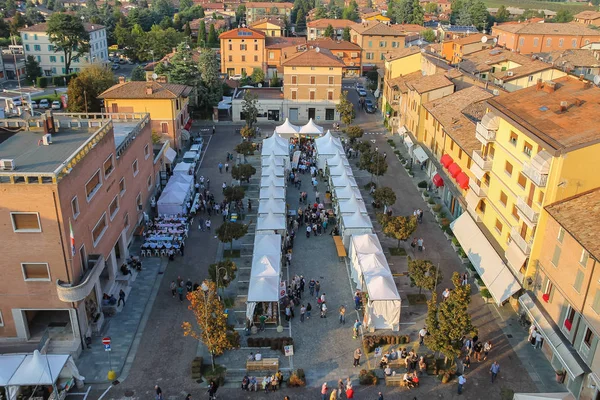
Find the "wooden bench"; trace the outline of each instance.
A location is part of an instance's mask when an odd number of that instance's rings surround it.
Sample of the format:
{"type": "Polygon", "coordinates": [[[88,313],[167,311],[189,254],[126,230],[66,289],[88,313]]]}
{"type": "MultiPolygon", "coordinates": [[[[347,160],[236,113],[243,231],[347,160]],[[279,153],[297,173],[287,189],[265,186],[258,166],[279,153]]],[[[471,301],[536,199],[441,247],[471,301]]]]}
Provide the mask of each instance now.
{"type": "Polygon", "coordinates": [[[390,368],[397,368],[406,367],[406,363],[405,359],[399,358],[398,359],[392,360],[388,360],[388,364],[390,368]]]}
{"type": "Polygon", "coordinates": [[[394,376],[386,376],[385,379],[386,386],[394,386],[407,387],[406,383],[403,379],[403,375],[399,374],[398,374],[394,376]]]}
{"type": "Polygon", "coordinates": [[[264,358],[259,361],[247,361],[246,366],[247,371],[279,371],[279,362],[278,358],[264,358]]]}
{"type": "Polygon", "coordinates": [[[340,259],[340,261],[343,261],[343,258],[347,257],[347,253],[343,244],[342,240],[340,236],[333,236],[333,238],[338,256],[340,259]]]}

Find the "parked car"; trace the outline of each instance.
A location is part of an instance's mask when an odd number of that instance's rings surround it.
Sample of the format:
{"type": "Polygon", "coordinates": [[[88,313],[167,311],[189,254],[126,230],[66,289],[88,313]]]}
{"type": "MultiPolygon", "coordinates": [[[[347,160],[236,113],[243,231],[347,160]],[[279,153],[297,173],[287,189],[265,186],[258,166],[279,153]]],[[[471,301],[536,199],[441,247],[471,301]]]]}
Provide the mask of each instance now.
{"type": "Polygon", "coordinates": [[[49,103],[47,99],[43,99],[39,101],[39,108],[48,108],[50,107],[49,103]]]}
{"type": "Polygon", "coordinates": [[[52,106],[51,106],[53,110],[59,110],[61,109],[61,105],[60,101],[56,100],[52,102],[52,106]]]}
{"type": "Polygon", "coordinates": [[[118,62],[120,63],[118,64],[126,64],[126,60],[124,58],[120,58],[118,62]]]}
{"type": "Polygon", "coordinates": [[[120,65],[117,63],[113,63],[112,68],[112,70],[116,70],[120,69],[120,65]]]}
{"type": "Polygon", "coordinates": [[[366,97],[367,95],[367,93],[365,89],[361,87],[362,88],[357,89],[358,94],[362,97],[366,97]]]}
{"type": "Polygon", "coordinates": [[[30,103],[31,110],[32,109],[36,109],[40,107],[38,105],[37,102],[32,100],[30,103]]]}
{"type": "Polygon", "coordinates": [[[368,113],[375,113],[376,109],[376,107],[372,100],[368,99],[366,99],[364,104],[365,110],[368,113]]]}
{"type": "Polygon", "coordinates": [[[240,74],[236,74],[238,75],[231,75],[229,78],[229,79],[234,80],[240,80],[242,79],[242,75],[240,74]]]}

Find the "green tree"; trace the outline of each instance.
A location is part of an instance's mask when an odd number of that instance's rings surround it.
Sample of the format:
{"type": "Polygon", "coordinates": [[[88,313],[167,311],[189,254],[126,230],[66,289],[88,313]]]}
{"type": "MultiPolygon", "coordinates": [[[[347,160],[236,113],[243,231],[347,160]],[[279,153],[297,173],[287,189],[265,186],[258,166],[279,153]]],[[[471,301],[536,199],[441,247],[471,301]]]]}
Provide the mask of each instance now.
{"type": "Polygon", "coordinates": [[[180,43],[174,55],[170,59],[167,67],[164,67],[163,63],[158,64],[154,70],[159,74],[167,74],[170,83],[182,84],[191,86],[195,88],[198,86],[200,77],[200,71],[197,64],[194,60],[192,50],[184,43],[180,43]],[[166,68],[166,71],[162,71],[161,68],[166,68]]]}
{"type": "Polygon", "coordinates": [[[389,216],[383,213],[381,214],[377,214],[377,220],[382,226],[382,232],[387,236],[398,240],[398,249],[400,246],[401,241],[405,241],[410,238],[417,228],[417,218],[414,216],[404,217],[406,216],[389,216]]]}
{"type": "Polygon", "coordinates": [[[226,221],[216,230],[216,234],[218,239],[223,243],[230,243],[230,250],[233,246],[233,241],[241,238],[246,235],[248,230],[248,226],[238,222],[232,222],[226,221]]]}
{"type": "Polygon", "coordinates": [[[241,136],[246,140],[248,140],[256,136],[256,132],[255,128],[251,128],[247,125],[240,130],[240,132],[241,136]]]}
{"type": "Polygon", "coordinates": [[[425,4],[425,12],[428,13],[436,13],[437,11],[437,3],[433,2],[430,2],[425,4]]]}
{"type": "Polygon", "coordinates": [[[430,335],[425,338],[425,343],[431,350],[442,353],[447,358],[455,362],[456,358],[460,356],[461,352],[463,335],[473,335],[477,333],[477,329],[472,323],[471,316],[468,310],[468,306],[470,302],[470,285],[461,285],[461,278],[457,271],[453,273],[452,280],[454,287],[447,300],[441,303],[434,302],[435,294],[432,298],[432,301],[428,302],[428,310],[427,325],[430,335]]]}
{"type": "Polygon", "coordinates": [[[351,40],[350,29],[349,27],[345,27],[342,34],[342,40],[346,41],[350,41],[351,40]]]}
{"type": "Polygon", "coordinates": [[[412,285],[419,287],[419,293],[420,295],[423,288],[432,292],[443,279],[442,273],[429,260],[417,259],[408,258],[408,272],[412,285]]]}
{"type": "Polygon", "coordinates": [[[215,29],[214,24],[211,24],[209,30],[208,36],[207,38],[208,46],[211,47],[219,47],[219,42],[217,34],[215,29]]]}
{"type": "Polygon", "coordinates": [[[250,182],[250,178],[256,173],[256,169],[250,164],[243,163],[245,164],[239,164],[233,167],[231,171],[232,175],[232,178],[237,180],[250,182]]]}
{"type": "Polygon", "coordinates": [[[555,18],[553,20],[554,22],[559,23],[565,23],[570,22],[574,19],[573,15],[570,10],[566,9],[560,9],[557,13],[555,18]]]}
{"type": "Polygon", "coordinates": [[[191,29],[190,24],[191,23],[187,22],[184,27],[184,32],[183,32],[185,37],[187,38],[191,37],[192,33],[191,29]]]}
{"type": "Polygon", "coordinates": [[[327,10],[323,6],[321,3],[316,9],[314,14],[314,18],[315,20],[327,18],[327,10]]]}
{"type": "Polygon", "coordinates": [[[198,33],[198,37],[197,42],[200,47],[204,48],[207,44],[206,39],[207,41],[206,29],[206,25],[204,20],[201,20],[199,24],[198,33]]]}
{"type": "Polygon", "coordinates": [[[384,156],[377,151],[368,151],[366,152],[361,152],[359,163],[359,169],[365,170],[371,174],[371,181],[373,180],[373,176],[380,176],[384,175],[388,168],[387,162],[384,156]]]}
{"type": "Polygon", "coordinates": [[[231,202],[236,202],[243,199],[245,195],[245,191],[243,187],[239,186],[229,186],[224,189],[223,193],[225,198],[228,203],[231,202]]]}
{"type": "Polygon", "coordinates": [[[173,17],[175,9],[173,4],[171,0],[153,0],[151,3],[151,10],[156,14],[158,19],[161,20],[165,17],[173,17]]]}
{"type": "Polygon", "coordinates": [[[272,87],[279,87],[281,86],[281,82],[277,75],[277,72],[275,71],[271,79],[270,78],[269,86],[272,87]]]}
{"type": "Polygon", "coordinates": [[[362,137],[364,133],[364,130],[360,127],[356,125],[354,125],[346,128],[346,134],[350,140],[350,143],[353,144],[357,141],[355,140],[358,139],[362,137]]]}
{"type": "Polygon", "coordinates": [[[427,28],[429,29],[425,29],[422,33],[422,39],[428,42],[431,43],[435,42],[436,38],[436,35],[434,31],[430,28],[427,28]]]}
{"type": "Polygon", "coordinates": [[[172,28],[174,27],[172,18],[167,16],[165,16],[160,22],[159,27],[164,30],[165,29],[172,28]]]}
{"type": "Polygon", "coordinates": [[[333,38],[333,37],[335,33],[333,26],[330,23],[326,28],[323,34],[323,37],[328,38],[333,38]]]}
{"type": "Polygon", "coordinates": [[[359,17],[357,9],[351,6],[347,6],[349,7],[344,8],[342,12],[342,19],[347,19],[352,21],[356,21],[359,17]]]}
{"type": "MultiPolygon", "coordinates": [[[[254,149],[255,151],[254,144],[248,141],[244,141],[235,146],[235,151],[239,154],[241,154],[245,156],[252,155],[254,154],[254,149]]],[[[233,167],[232,169],[232,174],[233,172],[233,167]]]]}
{"type": "Polygon", "coordinates": [[[217,262],[219,263],[210,264],[208,270],[209,279],[217,284],[217,287],[222,288],[228,287],[231,282],[236,279],[237,266],[231,259],[227,258],[227,259],[217,262]]]}
{"type": "Polygon", "coordinates": [[[135,66],[137,67],[134,67],[131,73],[131,81],[146,81],[146,74],[143,68],[139,65],[135,66]]]}
{"type": "Polygon", "coordinates": [[[306,19],[304,11],[301,8],[297,13],[295,22],[296,24],[296,31],[299,32],[304,32],[306,29],[306,19]]]}
{"type": "Polygon", "coordinates": [[[237,8],[235,14],[236,20],[236,24],[239,25],[243,22],[241,21],[245,21],[246,10],[246,6],[244,4],[240,4],[237,8]]]}
{"type": "Polygon", "coordinates": [[[8,38],[11,34],[11,32],[9,24],[2,18],[0,18],[0,37],[3,38],[8,38]]]}
{"type": "Polygon", "coordinates": [[[180,0],[179,3],[179,10],[181,11],[185,11],[193,7],[193,0],[180,0]]]}
{"type": "Polygon", "coordinates": [[[494,17],[497,22],[505,22],[509,20],[510,18],[510,14],[509,12],[504,5],[501,5],[496,13],[495,17],[494,17]]]}
{"type": "Polygon", "coordinates": [[[81,20],[74,16],[69,14],[59,13],[53,13],[48,22],[47,33],[50,41],[55,47],[57,52],[60,51],[64,52],[65,72],[70,73],[71,62],[80,58],[81,56],[89,51],[89,34],[86,30],[81,20]]]}
{"type": "Polygon", "coordinates": [[[413,0],[399,0],[394,6],[393,13],[397,23],[400,24],[411,23],[413,16],[413,0]]]}
{"type": "Polygon", "coordinates": [[[19,13],[16,13],[12,20],[11,25],[10,23],[10,28],[12,35],[17,36],[19,36],[19,29],[25,26],[27,23],[26,19],[19,13]]]}
{"type": "Polygon", "coordinates": [[[257,109],[258,101],[258,96],[252,93],[248,90],[246,90],[243,97],[242,106],[242,111],[245,115],[246,124],[248,128],[252,129],[254,123],[256,122],[258,114],[258,107],[257,109]]]}
{"type": "Polygon", "coordinates": [[[190,302],[188,309],[193,312],[195,319],[195,326],[188,322],[183,322],[182,327],[185,336],[190,336],[203,343],[207,348],[211,356],[211,363],[213,371],[215,370],[215,364],[214,357],[222,354],[233,347],[227,335],[227,317],[224,311],[224,305],[221,301],[217,293],[217,286],[214,281],[205,280],[202,284],[200,288],[187,294],[187,298],[190,302]]]}
{"type": "Polygon", "coordinates": [[[100,104],[97,100],[101,93],[114,85],[115,81],[113,73],[109,68],[96,64],[91,64],[82,70],[75,79],[70,80],[67,90],[67,94],[69,99],[68,108],[68,112],[101,112],[100,104]]]}
{"type": "Polygon", "coordinates": [[[200,83],[198,90],[199,98],[198,105],[201,109],[212,112],[212,107],[216,106],[222,98],[223,92],[223,88],[221,80],[219,76],[220,65],[212,50],[208,49],[203,49],[200,54],[198,64],[201,72],[200,83]]]}
{"type": "MultiPolygon", "coordinates": [[[[396,195],[394,191],[389,187],[378,187],[373,194],[374,200],[384,205],[385,209],[386,208],[396,203],[396,195]]],[[[386,211],[384,208],[384,213],[386,211]]]]}
{"type": "Polygon", "coordinates": [[[419,0],[413,0],[412,9],[412,17],[411,22],[412,24],[423,25],[424,21],[424,14],[423,9],[420,4],[419,0]]]}
{"type": "Polygon", "coordinates": [[[342,122],[347,125],[350,125],[355,117],[355,112],[354,105],[347,99],[348,93],[347,91],[343,91],[340,96],[339,102],[336,106],[336,110],[340,115],[342,122]]]}
{"type": "Polygon", "coordinates": [[[265,79],[265,75],[264,71],[260,68],[254,68],[252,73],[251,78],[252,82],[257,83],[255,84],[262,83],[265,79]]]}
{"type": "Polygon", "coordinates": [[[367,141],[360,141],[355,145],[355,149],[361,153],[361,154],[364,153],[371,152],[371,143],[367,141]]]}
{"type": "Polygon", "coordinates": [[[26,59],[25,68],[25,73],[26,81],[32,83],[36,83],[36,78],[42,76],[42,72],[39,64],[36,59],[32,55],[28,55],[26,59]]]}

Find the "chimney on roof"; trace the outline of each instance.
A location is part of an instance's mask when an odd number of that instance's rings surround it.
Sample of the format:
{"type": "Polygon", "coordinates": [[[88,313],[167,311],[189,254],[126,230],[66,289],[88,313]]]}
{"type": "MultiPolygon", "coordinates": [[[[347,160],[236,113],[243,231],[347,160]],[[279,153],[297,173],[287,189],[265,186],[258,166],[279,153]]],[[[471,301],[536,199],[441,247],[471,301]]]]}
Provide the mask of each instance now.
{"type": "Polygon", "coordinates": [[[556,87],[556,83],[553,81],[548,81],[543,87],[544,91],[548,93],[552,93],[555,91],[556,87]]]}
{"type": "Polygon", "coordinates": [[[578,107],[580,107],[583,103],[584,102],[580,99],[576,98],[574,102],[574,104],[578,107]]]}
{"type": "Polygon", "coordinates": [[[52,110],[46,110],[46,111],[43,118],[44,126],[44,133],[47,134],[54,134],[56,131],[55,123],[53,115],[52,110]]]}
{"type": "Polygon", "coordinates": [[[582,81],[584,80],[585,75],[584,74],[580,74],[579,76],[579,80],[582,81]]]}
{"type": "Polygon", "coordinates": [[[538,91],[542,89],[543,87],[543,80],[540,78],[538,78],[536,86],[536,90],[538,91]]]}
{"type": "Polygon", "coordinates": [[[146,95],[152,95],[153,93],[153,87],[151,82],[147,82],[146,85],[145,91],[146,95]]]}
{"type": "Polygon", "coordinates": [[[583,84],[583,89],[586,90],[592,87],[592,82],[588,81],[584,81],[583,84]]]}
{"type": "Polygon", "coordinates": [[[125,82],[125,77],[123,76],[119,76],[119,84],[124,84],[125,82]]]}
{"type": "Polygon", "coordinates": [[[560,104],[560,110],[561,112],[565,112],[566,111],[568,106],[568,102],[566,101],[561,101],[560,104]]]}

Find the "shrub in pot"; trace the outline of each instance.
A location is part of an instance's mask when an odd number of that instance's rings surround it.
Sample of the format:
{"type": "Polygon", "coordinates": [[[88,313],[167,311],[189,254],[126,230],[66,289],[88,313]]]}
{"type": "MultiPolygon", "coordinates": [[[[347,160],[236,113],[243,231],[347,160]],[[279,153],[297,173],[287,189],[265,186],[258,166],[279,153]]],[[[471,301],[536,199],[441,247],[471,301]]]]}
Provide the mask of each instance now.
{"type": "Polygon", "coordinates": [[[421,181],[417,184],[418,188],[422,188],[426,189],[428,186],[428,185],[427,181],[423,180],[421,181]]]}

